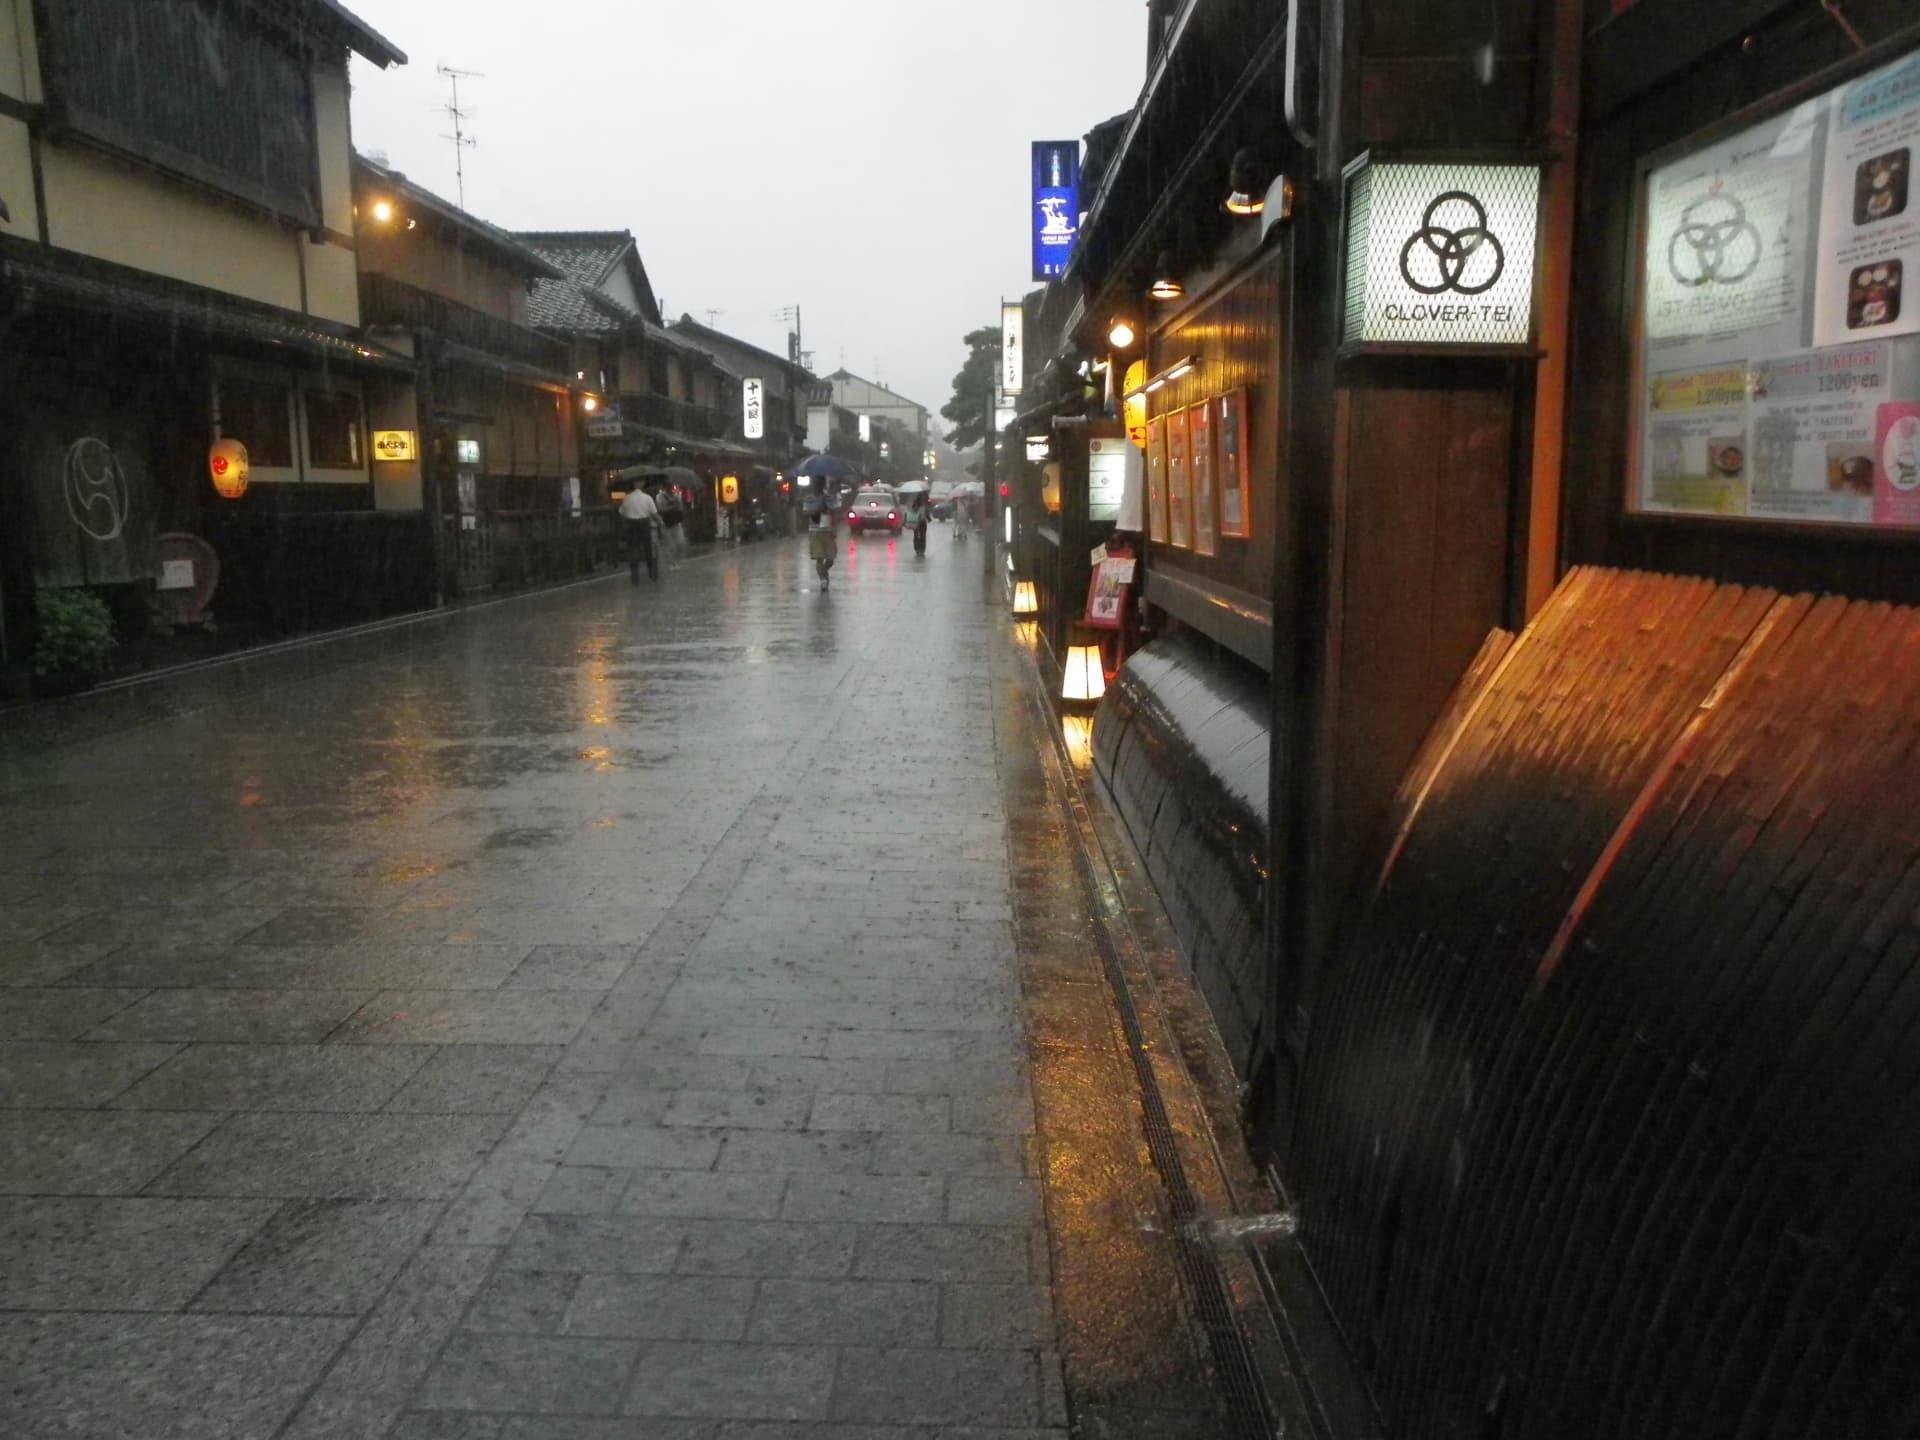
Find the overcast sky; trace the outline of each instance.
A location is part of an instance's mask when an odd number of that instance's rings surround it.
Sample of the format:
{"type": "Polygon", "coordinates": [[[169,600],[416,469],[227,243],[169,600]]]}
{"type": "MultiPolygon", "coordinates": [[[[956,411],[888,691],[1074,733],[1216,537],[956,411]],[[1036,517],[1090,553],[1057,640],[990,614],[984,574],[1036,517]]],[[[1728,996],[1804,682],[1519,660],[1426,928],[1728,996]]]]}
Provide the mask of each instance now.
{"type": "Polygon", "coordinates": [[[383,153],[413,180],[452,199],[456,187],[442,64],[485,73],[460,85],[476,146],[465,153],[467,208],[508,229],[631,229],[670,318],[716,310],[718,327],[784,354],[782,307],[799,304],[817,373],[845,367],[894,387],[938,414],[963,357],[962,334],[997,321],[996,301],[1028,289],[1028,143],[1076,136],[1131,106],[1144,79],[1144,0],[523,0],[348,0],[348,6],[410,56],[410,64],[383,73],[355,57],[353,120],[357,148],[383,153]]]}

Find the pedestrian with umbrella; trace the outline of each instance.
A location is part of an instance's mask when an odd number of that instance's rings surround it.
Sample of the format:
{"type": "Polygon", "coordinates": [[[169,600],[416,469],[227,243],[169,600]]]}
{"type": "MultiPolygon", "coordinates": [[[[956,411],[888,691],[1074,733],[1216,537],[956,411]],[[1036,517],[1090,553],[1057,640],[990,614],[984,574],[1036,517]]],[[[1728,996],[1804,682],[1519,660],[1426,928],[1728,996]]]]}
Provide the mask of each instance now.
{"type": "Polygon", "coordinates": [[[913,531],[915,555],[924,555],[931,507],[929,496],[930,488],[925,482],[913,481],[900,486],[897,493],[904,499],[907,512],[906,518],[913,531]]]}

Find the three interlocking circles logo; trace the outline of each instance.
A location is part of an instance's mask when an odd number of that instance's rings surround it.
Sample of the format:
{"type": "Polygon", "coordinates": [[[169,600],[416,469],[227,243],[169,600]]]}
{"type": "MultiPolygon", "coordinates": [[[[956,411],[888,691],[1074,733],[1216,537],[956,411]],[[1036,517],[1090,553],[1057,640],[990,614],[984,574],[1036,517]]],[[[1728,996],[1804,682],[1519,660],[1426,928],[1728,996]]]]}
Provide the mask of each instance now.
{"type": "Polygon", "coordinates": [[[1503,275],[1507,258],[1502,244],[1489,227],[1486,207],[1478,197],[1464,190],[1449,190],[1435,197],[1424,211],[1421,226],[1407,240],[1400,255],[1400,274],[1410,288],[1423,295],[1433,296],[1451,292],[1466,296],[1480,295],[1491,289],[1503,275]]]}
{"type": "Polygon", "coordinates": [[[1749,220],[1744,204],[1735,196],[1713,192],[1687,204],[1667,245],[1667,267],[1672,278],[1683,287],[1698,288],[1713,284],[1733,285],[1743,281],[1755,271],[1763,257],[1764,243],[1759,229],[1749,220]]]}

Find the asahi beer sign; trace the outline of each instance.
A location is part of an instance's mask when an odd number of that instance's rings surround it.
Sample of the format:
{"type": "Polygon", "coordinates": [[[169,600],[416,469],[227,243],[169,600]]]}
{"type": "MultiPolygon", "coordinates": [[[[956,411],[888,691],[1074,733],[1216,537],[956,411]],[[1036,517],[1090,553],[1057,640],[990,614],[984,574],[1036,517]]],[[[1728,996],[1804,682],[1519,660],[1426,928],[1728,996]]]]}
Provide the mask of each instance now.
{"type": "Polygon", "coordinates": [[[1347,195],[1348,246],[1344,340],[1351,345],[1472,346],[1527,346],[1531,341],[1540,169],[1532,165],[1369,163],[1363,160],[1349,172],[1347,195]]]}
{"type": "Polygon", "coordinates": [[[1032,182],[1030,219],[1032,230],[1032,279],[1039,282],[1064,275],[1077,241],[1079,218],[1079,141],[1033,142],[1031,149],[1032,182]]]}

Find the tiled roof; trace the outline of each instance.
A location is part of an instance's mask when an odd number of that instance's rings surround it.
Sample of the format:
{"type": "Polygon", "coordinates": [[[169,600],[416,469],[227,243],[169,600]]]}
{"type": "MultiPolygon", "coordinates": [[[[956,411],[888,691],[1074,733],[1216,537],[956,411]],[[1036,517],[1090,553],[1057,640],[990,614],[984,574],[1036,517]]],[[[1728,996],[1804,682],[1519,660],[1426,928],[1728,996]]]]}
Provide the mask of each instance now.
{"type": "Polygon", "coordinates": [[[535,328],[576,332],[617,332],[640,318],[620,304],[578,280],[569,277],[536,281],[530,293],[528,303],[528,323],[535,328]]]}
{"type": "Polygon", "coordinates": [[[589,287],[597,286],[610,272],[623,254],[635,242],[629,231],[586,231],[582,232],[521,232],[517,238],[580,284],[589,287]]]}

